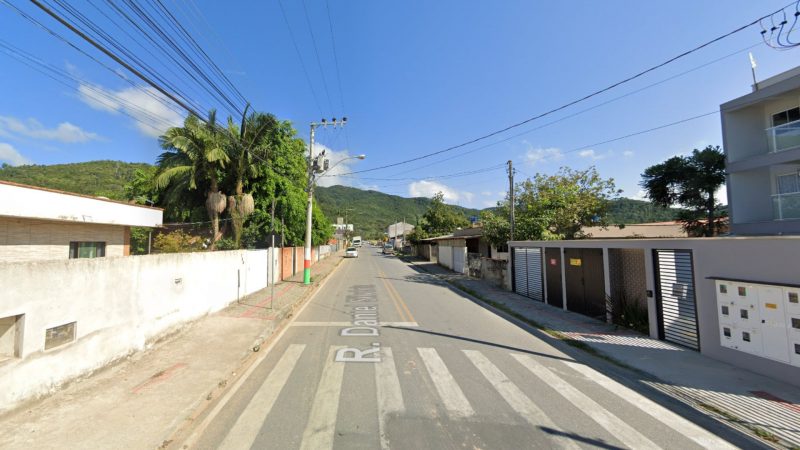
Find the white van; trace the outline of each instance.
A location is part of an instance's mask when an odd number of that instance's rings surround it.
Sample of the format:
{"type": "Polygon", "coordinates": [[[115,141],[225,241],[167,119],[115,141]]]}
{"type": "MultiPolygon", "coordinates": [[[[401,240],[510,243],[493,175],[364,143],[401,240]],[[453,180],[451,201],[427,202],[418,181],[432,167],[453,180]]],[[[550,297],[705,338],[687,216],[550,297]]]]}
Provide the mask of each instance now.
{"type": "Polygon", "coordinates": [[[354,236],[352,240],[352,245],[355,247],[361,247],[362,243],[362,240],[360,236],[354,236]]]}

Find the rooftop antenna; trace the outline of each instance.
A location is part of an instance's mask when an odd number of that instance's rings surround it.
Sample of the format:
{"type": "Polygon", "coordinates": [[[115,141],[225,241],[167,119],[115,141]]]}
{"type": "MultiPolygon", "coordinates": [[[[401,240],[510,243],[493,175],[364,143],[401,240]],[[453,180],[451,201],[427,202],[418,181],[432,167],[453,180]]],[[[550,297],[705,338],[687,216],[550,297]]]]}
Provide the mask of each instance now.
{"type": "Polygon", "coordinates": [[[751,66],[751,71],[753,79],[753,91],[757,91],[758,89],[758,85],[757,83],[755,70],[757,66],[756,62],[753,56],[752,52],[748,52],[751,66]]]}

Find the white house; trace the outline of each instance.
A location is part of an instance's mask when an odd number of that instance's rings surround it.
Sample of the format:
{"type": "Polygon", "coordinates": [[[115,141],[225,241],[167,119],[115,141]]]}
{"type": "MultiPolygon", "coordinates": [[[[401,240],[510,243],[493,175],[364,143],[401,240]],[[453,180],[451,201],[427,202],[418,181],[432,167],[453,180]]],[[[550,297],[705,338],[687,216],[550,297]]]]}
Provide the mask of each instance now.
{"type": "Polygon", "coordinates": [[[0,181],[0,236],[0,262],[44,260],[128,255],[130,248],[130,227],[160,227],[163,220],[163,209],[109,200],[105,198],[88,196],[4,181],[0,181]]]}

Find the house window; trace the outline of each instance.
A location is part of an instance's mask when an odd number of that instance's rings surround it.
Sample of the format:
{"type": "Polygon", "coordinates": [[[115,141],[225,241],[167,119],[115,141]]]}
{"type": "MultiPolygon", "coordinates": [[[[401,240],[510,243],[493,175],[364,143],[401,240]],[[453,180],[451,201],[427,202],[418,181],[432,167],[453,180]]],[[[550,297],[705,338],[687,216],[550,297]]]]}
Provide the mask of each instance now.
{"type": "Polygon", "coordinates": [[[791,109],[777,113],[772,115],[772,126],[774,127],[786,124],[792,122],[800,120],[800,107],[796,107],[791,109]]]}
{"type": "Polygon", "coordinates": [[[86,258],[105,257],[105,250],[106,242],[76,242],[70,242],[70,259],[79,258],[86,258]]]}
{"type": "Polygon", "coordinates": [[[788,301],[791,303],[798,304],[799,300],[798,299],[798,293],[794,292],[789,292],[788,295],[788,301]]]}
{"type": "Polygon", "coordinates": [[[68,343],[75,340],[76,322],[72,322],[66,324],[47,329],[45,337],[45,351],[68,343]]]}
{"type": "Polygon", "coordinates": [[[740,317],[743,319],[748,319],[749,317],[748,310],[743,309],[741,310],[740,311],[740,317]]]}
{"type": "Polygon", "coordinates": [[[725,337],[731,337],[731,329],[727,327],[724,327],[723,329],[723,333],[725,337]]]}
{"type": "Polygon", "coordinates": [[[20,356],[20,348],[22,327],[24,315],[17,315],[0,318],[0,361],[20,356]]]}
{"type": "Polygon", "coordinates": [[[790,173],[792,174],[780,175],[776,177],[777,186],[777,194],[784,194],[795,193],[800,192],[800,181],[797,173],[790,173]]]}
{"type": "Polygon", "coordinates": [[[728,316],[729,314],[729,310],[728,306],[721,306],[721,311],[723,315],[728,316]]]}
{"type": "Polygon", "coordinates": [[[742,332],[742,337],[743,341],[747,342],[751,342],[751,336],[749,332],[742,332]]]}
{"type": "Polygon", "coordinates": [[[719,292],[725,294],[727,293],[727,285],[723,284],[720,284],[719,287],[719,292]]]}
{"type": "Polygon", "coordinates": [[[746,288],[744,287],[738,287],[738,295],[741,296],[746,296],[747,294],[746,288]]]}

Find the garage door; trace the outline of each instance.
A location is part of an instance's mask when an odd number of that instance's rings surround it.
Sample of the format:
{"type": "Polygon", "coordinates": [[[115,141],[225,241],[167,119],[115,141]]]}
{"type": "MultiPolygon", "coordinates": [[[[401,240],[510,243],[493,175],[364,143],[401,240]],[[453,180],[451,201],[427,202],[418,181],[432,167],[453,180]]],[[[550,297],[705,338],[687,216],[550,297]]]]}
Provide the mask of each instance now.
{"type": "Polygon", "coordinates": [[[691,250],[655,250],[655,261],[657,272],[659,331],[660,338],[686,347],[699,350],[699,342],[697,322],[693,267],[691,250]]]}
{"type": "Polygon", "coordinates": [[[514,248],[514,272],[515,292],[538,301],[543,301],[542,261],[541,248],[514,248]]]}
{"type": "Polygon", "coordinates": [[[453,270],[458,273],[465,273],[466,259],[466,247],[452,247],[453,261],[453,270]]]}

